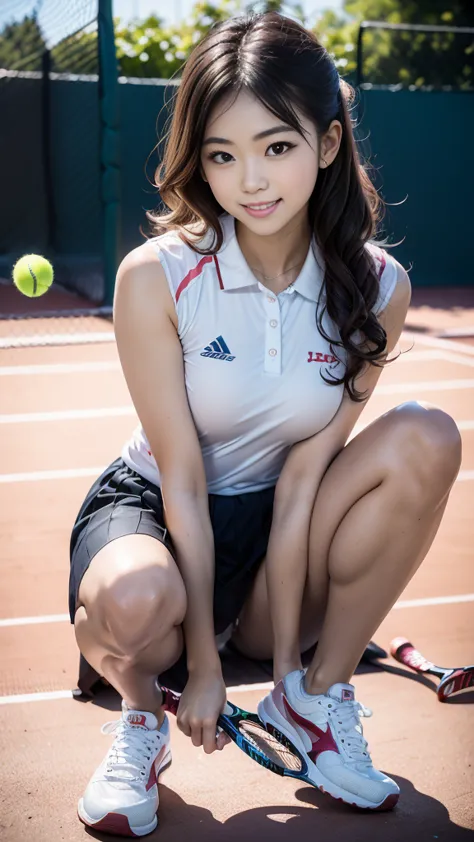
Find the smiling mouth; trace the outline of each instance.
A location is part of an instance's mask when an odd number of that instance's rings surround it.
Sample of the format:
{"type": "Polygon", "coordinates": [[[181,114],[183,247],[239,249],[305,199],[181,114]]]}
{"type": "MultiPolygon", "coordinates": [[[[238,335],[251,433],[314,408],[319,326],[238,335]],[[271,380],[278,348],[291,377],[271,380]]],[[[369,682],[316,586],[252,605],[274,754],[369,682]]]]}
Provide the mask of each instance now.
{"type": "Polygon", "coordinates": [[[269,202],[257,204],[247,204],[243,206],[246,207],[257,210],[260,209],[265,209],[277,203],[280,199],[269,202]]]}

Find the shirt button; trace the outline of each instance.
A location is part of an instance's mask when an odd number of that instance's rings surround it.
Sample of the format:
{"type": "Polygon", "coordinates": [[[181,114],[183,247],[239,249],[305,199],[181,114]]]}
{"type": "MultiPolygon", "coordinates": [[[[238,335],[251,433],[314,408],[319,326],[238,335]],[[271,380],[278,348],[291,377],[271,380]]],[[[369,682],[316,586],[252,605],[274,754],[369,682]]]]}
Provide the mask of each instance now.
{"type": "Polygon", "coordinates": [[[271,303],[274,303],[275,302],[275,298],[271,296],[267,296],[267,300],[271,303]]]}
{"type": "Polygon", "coordinates": [[[275,327],[278,325],[278,321],[274,319],[270,321],[270,326],[274,328],[275,327]]]}
{"type": "Polygon", "coordinates": [[[277,355],[277,350],[273,348],[269,350],[269,355],[273,357],[277,355]]]}

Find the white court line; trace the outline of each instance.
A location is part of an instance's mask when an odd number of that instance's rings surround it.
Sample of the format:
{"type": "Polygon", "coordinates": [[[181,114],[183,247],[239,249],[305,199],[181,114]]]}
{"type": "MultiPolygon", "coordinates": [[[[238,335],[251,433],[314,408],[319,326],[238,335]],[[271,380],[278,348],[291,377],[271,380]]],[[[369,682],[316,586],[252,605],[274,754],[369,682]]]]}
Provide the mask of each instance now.
{"type": "MultiPolygon", "coordinates": [[[[26,365],[0,366],[0,376],[19,376],[58,375],[77,373],[97,373],[109,371],[121,371],[120,361],[108,361],[65,363],[37,364],[26,365]]],[[[440,350],[428,350],[424,351],[413,351],[405,352],[396,359],[396,363],[429,362],[441,360],[467,366],[474,367],[474,360],[462,355],[440,350]]]]}
{"type": "MultiPolygon", "coordinates": [[[[71,420],[82,420],[126,416],[131,416],[137,414],[132,404],[125,406],[53,411],[8,414],[0,415],[0,424],[36,423],[41,422],[51,422],[71,420]]],[[[436,392],[448,390],[462,390],[474,388],[474,379],[466,378],[462,379],[431,381],[417,381],[410,383],[399,383],[383,385],[377,387],[375,394],[392,395],[407,392],[436,392]]]]}
{"type": "Polygon", "coordinates": [[[0,366],[0,376],[9,376],[32,375],[36,376],[42,374],[52,375],[57,374],[82,373],[90,373],[117,370],[121,369],[119,361],[99,361],[97,362],[67,363],[43,364],[8,366],[0,366]]]}
{"type": "Polygon", "coordinates": [[[55,623],[60,622],[70,622],[69,614],[58,614],[54,615],[50,615],[34,616],[5,619],[0,619],[0,627],[6,627],[30,625],[55,623]]]}
{"type": "Polygon", "coordinates": [[[434,391],[455,390],[470,389],[474,387],[474,379],[464,378],[466,379],[459,379],[434,381],[421,381],[410,383],[389,384],[377,386],[373,395],[381,394],[388,395],[402,393],[406,391],[427,392],[434,391]]]}
{"type": "Polygon", "coordinates": [[[448,329],[443,331],[441,335],[440,334],[441,338],[453,338],[457,336],[464,337],[474,337],[474,326],[467,326],[465,327],[461,327],[448,329]]]}
{"type": "Polygon", "coordinates": [[[98,477],[104,472],[106,466],[87,468],[69,469],[49,470],[11,474],[6,474],[0,475],[0,484],[7,484],[19,482],[50,481],[49,480],[78,478],[95,476],[98,477]]]}
{"type": "MultiPolygon", "coordinates": [[[[0,366],[0,376],[17,376],[60,375],[72,373],[91,373],[121,370],[120,361],[108,361],[40,364],[0,366]]],[[[452,354],[439,350],[428,350],[424,351],[412,351],[402,354],[396,361],[400,363],[423,362],[430,362],[436,360],[443,360],[455,362],[461,364],[474,366],[474,361],[456,354],[452,354]]]]}
{"type": "Polygon", "coordinates": [[[474,346],[466,344],[448,339],[443,339],[415,332],[410,332],[409,328],[408,328],[402,332],[402,338],[411,341],[415,348],[417,344],[421,345],[425,345],[429,347],[443,349],[447,351],[458,351],[469,356],[474,356],[474,346]]]}
{"type": "MultiPolygon", "coordinates": [[[[463,594],[407,600],[398,600],[391,610],[399,609],[414,608],[428,606],[474,602],[474,593],[463,594]]],[[[47,615],[0,619],[0,627],[6,627],[63,622],[70,623],[70,619],[69,614],[58,614],[56,615],[47,615]]]]}
{"type": "Polygon", "coordinates": [[[0,705],[16,704],[21,703],[53,700],[62,699],[71,699],[75,696],[71,690],[64,690],[60,691],[55,691],[16,695],[0,696],[0,705]]]}
{"type": "Polygon", "coordinates": [[[136,414],[133,405],[115,407],[83,409],[28,413],[10,414],[0,415],[0,424],[33,423],[72,420],[81,420],[113,417],[130,416],[136,414]]]}
{"type": "MultiPolygon", "coordinates": [[[[413,351],[411,350],[405,351],[393,361],[398,363],[423,362],[428,362],[440,360],[454,363],[470,367],[474,367],[474,360],[469,357],[449,351],[438,349],[440,350],[413,351]]],[[[387,370],[390,370],[390,366],[387,366],[387,370]]],[[[398,352],[399,348],[393,349],[398,352]]]]}
{"type": "MultiPolygon", "coordinates": [[[[56,480],[95,477],[99,477],[108,465],[98,467],[80,468],[49,470],[31,472],[4,474],[0,474],[0,484],[11,484],[23,482],[51,481],[56,480]]],[[[456,481],[469,481],[474,479],[474,471],[468,470],[464,470],[459,472],[458,476],[456,481]]],[[[474,429],[474,420],[458,421],[457,426],[460,431],[468,431],[474,429]]],[[[370,422],[366,425],[357,424],[354,429],[352,437],[363,430],[370,422]]]]}
{"type": "MultiPolygon", "coordinates": [[[[43,701],[66,699],[72,699],[79,693],[69,690],[65,690],[15,695],[0,696],[0,705],[14,704],[43,701]]],[[[392,610],[399,609],[421,607],[445,604],[449,604],[474,601],[474,594],[465,594],[452,596],[400,601],[395,604],[392,610]]],[[[227,693],[241,693],[255,691],[265,691],[273,688],[273,682],[265,682],[256,684],[232,686],[227,688],[227,693]]],[[[0,621],[1,625],[9,621],[0,621]]],[[[69,616],[65,615],[68,621],[69,616]]]]}
{"type": "Polygon", "coordinates": [[[38,335],[0,338],[0,349],[36,347],[61,346],[103,343],[108,342],[115,342],[115,336],[112,330],[108,332],[103,332],[80,334],[54,334],[48,335],[43,338],[38,335]]]}
{"type": "MultiPolygon", "coordinates": [[[[0,705],[14,704],[64,699],[72,699],[78,694],[70,690],[63,690],[25,694],[0,696],[0,705]]],[[[392,610],[399,609],[412,608],[474,601],[474,594],[462,594],[451,596],[399,601],[394,605],[392,610]]],[[[228,693],[238,693],[267,690],[273,688],[273,682],[257,683],[258,684],[232,686],[227,688],[228,693]]],[[[47,618],[42,618],[17,618],[14,622],[6,620],[1,620],[0,625],[18,625],[22,619],[29,623],[33,621],[46,622],[47,618]]],[[[55,621],[62,615],[51,615],[55,621]]],[[[63,615],[68,621],[70,615],[63,615]]]]}
{"type": "MultiPolygon", "coordinates": [[[[39,336],[0,337],[0,348],[10,348],[35,347],[59,345],[77,345],[110,342],[115,342],[115,336],[113,331],[103,332],[77,334],[53,334],[45,336],[43,340],[39,336]]],[[[402,332],[402,337],[419,344],[449,350],[458,350],[474,357],[474,347],[448,339],[440,339],[416,332],[410,332],[409,326],[402,332]]]]}
{"type": "MultiPolygon", "coordinates": [[[[96,468],[68,469],[63,469],[47,471],[42,471],[22,473],[0,474],[0,484],[11,484],[23,482],[48,481],[52,480],[93,477],[97,477],[101,475],[107,466],[106,465],[96,468]]],[[[474,479],[474,470],[459,471],[456,481],[469,481],[474,479]]]]}
{"type": "Polygon", "coordinates": [[[400,600],[393,606],[392,610],[396,609],[413,608],[438,605],[463,603],[468,602],[474,602],[474,593],[469,594],[462,594],[443,597],[437,597],[406,600],[400,600]]]}
{"type": "MultiPolygon", "coordinates": [[[[22,703],[44,701],[64,699],[71,699],[82,694],[69,690],[64,690],[60,691],[53,691],[16,695],[0,696],[0,705],[17,704],[22,703]]],[[[227,693],[243,693],[243,692],[268,690],[273,688],[273,682],[266,682],[247,685],[227,686],[227,693]]]]}
{"type": "MultiPolygon", "coordinates": [[[[438,359],[445,361],[470,367],[474,367],[474,358],[469,357],[458,354],[451,352],[443,351],[438,352],[427,352],[432,353],[439,355],[438,359]]],[[[436,360],[436,357],[432,358],[436,360]]]]}

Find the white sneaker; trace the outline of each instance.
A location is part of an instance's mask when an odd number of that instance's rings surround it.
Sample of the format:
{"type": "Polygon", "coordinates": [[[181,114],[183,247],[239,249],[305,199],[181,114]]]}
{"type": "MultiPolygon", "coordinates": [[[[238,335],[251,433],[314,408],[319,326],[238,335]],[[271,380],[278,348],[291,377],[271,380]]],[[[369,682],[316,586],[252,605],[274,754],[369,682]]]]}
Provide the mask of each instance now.
{"type": "Polygon", "coordinates": [[[100,731],[105,734],[116,732],[115,739],[106,756],[90,780],[83,796],[78,802],[78,816],[83,823],[99,831],[124,836],[142,836],[152,832],[158,824],[157,810],[159,801],[158,792],[158,777],[171,763],[169,722],[166,716],[161,729],[157,730],[157,720],[153,713],[130,709],[122,701],[122,716],[120,720],[106,723],[100,731]]]}
{"type": "Polygon", "coordinates": [[[398,800],[400,791],[396,782],[374,768],[368,750],[367,742],[364,738],[360,717],[373,715],[371,711],[355,701],[353,685],[338,683],[329,688],[327,694],[313,695],[307,694],[304,688],[304,670],[297,670],[288,674],[258,705],[258,714],[264,724],[272,724],[287,736],[303,754],[308,764],[307,782],[333,797],[360,808],[376,810],[387,810],[393,808],[398,800]]]}

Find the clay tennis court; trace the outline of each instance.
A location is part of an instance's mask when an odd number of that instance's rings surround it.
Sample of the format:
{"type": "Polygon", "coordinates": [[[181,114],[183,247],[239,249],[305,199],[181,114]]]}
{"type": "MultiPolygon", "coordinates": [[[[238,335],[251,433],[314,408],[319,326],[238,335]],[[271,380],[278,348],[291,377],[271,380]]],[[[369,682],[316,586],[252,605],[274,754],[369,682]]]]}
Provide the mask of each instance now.
{"type": "MultiPolygon", "coordinates": [[[[0,835],[8,842],[75,842],[89,837],[115,839],[86,830],[76,817],[76,802],[112,740],[100,734],[100,725],[119,716],[119,697],[109,689],[87,704],[74,699],[71,691],[77,686],[78,652],[67,614],[68,550],[70,530],[79,506],[94,477],[115,457],[136,421],[113,341],[61,346],[0,349],[0,527],[2,568],[0,582],[1,734],[2,746],[0,835]]],[[[173,764],[160,783],[160,826],[147,838],[171,842],[217,842],[303,839],[376,842],[441,840],[451,842],[474,839],[474,689],[441,704],[433,691],[437,680],[417,676],[388,658],[385,671],[373,666],[360,666],[354,680],[358,699],[373,710],[373,717],[363,722],[375,766],[394,778],[402,789],[399,804],[392,813],[361,814],[304,784],[277,777],[251,761],[233,745],[210,756],[192,746],[171,718],[173,764]]],[[[373,638],[386,649],[394,636],[405,635],[431,660],[446,667],[474,663],[474,289],[421,290],[416,289],[400,346],[411,351],[387,368],[360,422],[362,426],[393,406],[409,400],[426,400],[448,411],[460,426],[464,447],[463,464],[439,532],[427,558],[373,638]]],[[[245,659],[226,654],[224,660],[229,699],[252,711],[271,681],[267,670],[245,659]]],[[[2,287],[2,311],[25,305],[16,290],[2,287]]],[[[15,334],[39,332],[45,324],[17,323],[15,334]]],[[[97,318],[87,329],[101,334],[112,331],[110,323],[97,318]]],[[[57,307],[54,289],[38,306],[57,307]]],[[[0,322],[0,342],[9,330],[6,322],[0,322]]],[[[59,320],[53,332],[63,331],[59,320]]]]}

